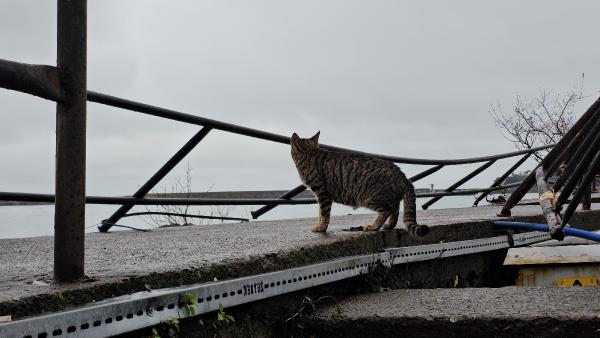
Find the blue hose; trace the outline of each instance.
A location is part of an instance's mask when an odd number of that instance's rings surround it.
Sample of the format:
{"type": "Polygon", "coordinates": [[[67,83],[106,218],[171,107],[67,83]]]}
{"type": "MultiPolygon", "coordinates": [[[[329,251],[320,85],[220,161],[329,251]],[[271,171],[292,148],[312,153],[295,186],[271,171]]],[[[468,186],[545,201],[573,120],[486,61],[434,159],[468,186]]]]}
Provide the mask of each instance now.
{"type": "MultiPolygon", "coordinates": [[[[548,232],[549,230],[547,224],[540,224],[520,222],[496,221],[494,223],[497,228],[510,229],[517,229],[537,231],[548,232]]],[[[583,238],[598,242],[600,242],[600,234],[575,228],[566,227],[562,229],[564,230],[565,235],[583,238]]]]}

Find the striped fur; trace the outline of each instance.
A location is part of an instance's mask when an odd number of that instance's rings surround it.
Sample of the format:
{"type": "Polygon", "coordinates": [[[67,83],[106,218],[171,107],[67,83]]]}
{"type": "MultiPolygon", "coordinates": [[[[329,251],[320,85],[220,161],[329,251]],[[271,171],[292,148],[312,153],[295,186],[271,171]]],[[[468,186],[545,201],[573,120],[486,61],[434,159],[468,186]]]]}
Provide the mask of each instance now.
{"type": "Polygon", "coordinates": [[[324,232],[328,228],[332,203],[336,202],[354,207],[365,207],[375,211],[379,214],[374,223],[363,227],[364,231],[375,231],[382,227],[386,229],[392,229],[396,226],[399,214],[400,203],[404,198],[404,211],[403,220],[411,234],[421,236],[429,232],[426,225],[417,225],[416,218],[416,205],[414,187],[404,174],[394,163],[380,159],[350,154],[329,151],[319,148],[318,143],[319,132],[310,139],[301,139],[294,133],[291,140],[291,154],[299,173],[302,182],[314,192],[319,203],[320,218],[318,223],[311,228],[313,232],[324,232]]]}

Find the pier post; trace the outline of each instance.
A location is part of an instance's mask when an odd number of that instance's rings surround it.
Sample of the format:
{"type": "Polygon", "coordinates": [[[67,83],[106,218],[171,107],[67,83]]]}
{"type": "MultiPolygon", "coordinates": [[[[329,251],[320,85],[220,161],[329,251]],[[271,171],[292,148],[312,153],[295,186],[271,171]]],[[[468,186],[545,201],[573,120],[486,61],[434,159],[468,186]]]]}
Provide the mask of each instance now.
{"type": "Polygon", "coordinates": [[[56,198],[55,202],[54,277],[57,282],[72,282],[84,276],[84,244],[86,149],[86,102],[87,98],[86,71],[87,0],[57,0],[57,65],[61,90],[56,109],[56,167],[55,186],[56,198]]]}

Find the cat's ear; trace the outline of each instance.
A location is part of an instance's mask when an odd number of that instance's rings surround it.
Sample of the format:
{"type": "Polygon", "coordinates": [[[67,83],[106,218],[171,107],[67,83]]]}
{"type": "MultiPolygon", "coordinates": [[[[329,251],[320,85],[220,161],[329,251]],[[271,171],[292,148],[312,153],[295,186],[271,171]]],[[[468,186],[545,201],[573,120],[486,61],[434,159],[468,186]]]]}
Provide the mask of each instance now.
{"type": "Polygon", "coordinates": [[[294,142],[298,140],[299,138],[299,136],[294,132],[291,138],[291,141],[294,142]]]}
{"type": "Polygon", "coordinates": [[[318,145],[318,140],[320,135],[320,131],[318,131],[314,136],[310,138],[311,143],[315,144],[313,145],[318,145]]]}

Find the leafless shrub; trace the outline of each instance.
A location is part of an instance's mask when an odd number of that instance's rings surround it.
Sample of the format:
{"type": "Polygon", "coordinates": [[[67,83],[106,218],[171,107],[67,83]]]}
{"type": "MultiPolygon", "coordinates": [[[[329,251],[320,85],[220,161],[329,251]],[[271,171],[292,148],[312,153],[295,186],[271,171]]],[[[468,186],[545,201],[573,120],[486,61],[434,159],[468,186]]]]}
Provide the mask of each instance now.
{"type": "MultiPolygon", "coordinates": [[[[528,149],[540,146],[556,143],[562,138],[576,121],[575,108],[585,97],[583,93],[583,87],[584,73],[582,75],[580,84],[565,92],[554,94],[545,90],[541,90],[538,96],[531,99],[524,98],[518,95],[510,113],[505,113],[500,103],[491,106],[490,113],[494,119],[497,127],[506,139],[513,143],[517,149],[528,149]]],[[[541,151],[534,155],[538,162],[542,160],[547,151],[541,151]]]]}
{"type": "MultiPolygon", "coordinates": [[[[193,211],[189,205],[159,205],[154,207],[146,206],[146,212],[158,212],[162,214],[158,215],[145,215],[144,220],[147,224],[155,227],[176,226],[201,225],[210,224],[216,221],[224,222],[224,220],[216,220],[192,217],[193,216],[227,217],[236,209],[232,206],[211,206],[207,213],[201,215],[199,211],[193,211]]],[[[174,178],[174,182],[168,189],[165,185],[159,190],[152,190],[150,194],[162,197],[170,197],[175,196],[183,198],[189,198],[193,197],[192,184],[192,170],[188,163],[184,171],[184,177],[178,176],[174,178]]],[[[212,189],[213,184],[205,191],[208,192],[212,189]]]]}

